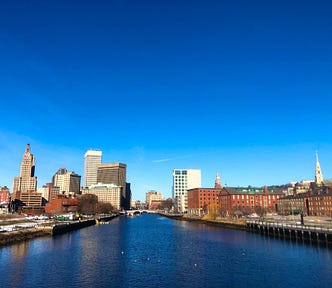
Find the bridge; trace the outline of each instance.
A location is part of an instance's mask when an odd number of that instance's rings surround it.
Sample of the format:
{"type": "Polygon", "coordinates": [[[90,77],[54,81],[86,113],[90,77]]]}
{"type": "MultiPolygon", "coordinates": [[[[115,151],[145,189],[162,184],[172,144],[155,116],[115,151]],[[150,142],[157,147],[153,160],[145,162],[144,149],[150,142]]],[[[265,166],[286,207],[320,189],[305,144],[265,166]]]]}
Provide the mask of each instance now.
{"type": "Polygon", "coordinates": [[[149,214],[154,214],[158,213],[158,212],[154,210],[150,210],[144,209],[145,210],[137,209],[135,210],[126,210],[122,211],[122,214],[120,211],[120,214],[129,215],[135,215],[146,214],[144,213],[149,214]]]}

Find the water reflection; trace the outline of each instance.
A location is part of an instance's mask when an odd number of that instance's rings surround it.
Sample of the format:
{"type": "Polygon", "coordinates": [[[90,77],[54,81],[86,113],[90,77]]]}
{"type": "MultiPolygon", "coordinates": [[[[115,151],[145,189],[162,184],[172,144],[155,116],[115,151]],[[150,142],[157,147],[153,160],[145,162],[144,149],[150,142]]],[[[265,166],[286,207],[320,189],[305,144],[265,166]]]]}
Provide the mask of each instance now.
{"type": "Polygon", "coordinates": [[[94,226],[51,238],[42,238],[0,249],[1,260],[0,271],[1,275],[7,275],[0,287],[158,287],[256,287],[313,287],[326,287],[332,283],[332,277],[330,272],[331,250],[319,246],[311,247],[300,243],[284,241],[242,231],[230,230],[207,226],[203,224],[175,221],[155,215],[144,215],[133,218],[119,217],[107,225],[94,226]],[[308,271],[319,271],[319,273],[308,273],[308,271]]]}

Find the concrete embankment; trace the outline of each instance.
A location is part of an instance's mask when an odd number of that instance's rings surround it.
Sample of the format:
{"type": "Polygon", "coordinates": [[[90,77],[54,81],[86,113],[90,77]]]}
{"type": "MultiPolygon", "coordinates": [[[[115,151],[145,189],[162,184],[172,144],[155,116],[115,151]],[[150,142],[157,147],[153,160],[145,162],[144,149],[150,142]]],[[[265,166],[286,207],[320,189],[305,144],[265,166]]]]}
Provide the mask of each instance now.
{"type": "Polygon", "coordinates": [[[88,220],[73,222],[66,222],[68,223],[54,225],[52,231],[52,235],[57,235],[65,233],[76,230],[90,226],[92,226],[96,224],[96,220],[94,219],[90,219],[92,220],[88,220]]]}
{"type": "Polygon", "coordinates": [[[96,219],[91,219],[79,221],[53,224],[48,226],[42,227],[32,228],[0,233],[0,247],[28,240],[39,237],[52,236],[62,234],[83,228],[95,225],[98,221],[109,221],[118,216],[119,215],[108,215],[110,216],[100,217],[96,219]]]}

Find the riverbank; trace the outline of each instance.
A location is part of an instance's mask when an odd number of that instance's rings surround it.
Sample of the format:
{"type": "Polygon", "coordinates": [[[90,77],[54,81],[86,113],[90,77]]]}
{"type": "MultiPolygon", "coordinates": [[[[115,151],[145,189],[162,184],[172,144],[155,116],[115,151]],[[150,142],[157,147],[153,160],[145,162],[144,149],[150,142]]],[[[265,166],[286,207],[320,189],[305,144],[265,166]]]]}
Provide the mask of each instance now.
{"type": "Polygon", "coordinates": [[[34,238],[52,236],[52,227],[42,227],[40,228],[30,228],[22,230],[8,232],[4,232],[0,234],[0,247],[9,245],[20,242],[26,241],[34,238]]]}
{"type": "Polygon", "coordinates": [[[243,230],[260,234],[264,236],[299,242],[323,244],[330,248],[332,244],[332,230],[331,219],[326,217],[306,217],[306,225],[300,224],[292,219],[291,221],[287,221],[287,217],[281,217],[284,219],[265,219],[253,220],[240,218],[238,219],[231,219],[221,218],[214,220],[180,214],[174,214],[160,213],[162,216],[177,220],[201,223],[208,225],[217,226],[222,228],[243,230]]]}
{"type": "MultiPolygon", "coordinates": [[[[0,248],[12,244],[30,240],[39,237],[50,237],[66,233],[87,227],[95,225],[102,221],[110,221],[114,218],[119,216],[116,213],[115,215],[111,215],[100,217],[93,219],[89,219],[77,221],[50,223],[46,223],[42,226],[34,227],[12,231],[4,232],[0,232],[0,248]]],[[[19,224],[21,222],[15,221],[19,224]]]]}
{"type": "Polygon", "coordinates": [[[186,221],[200,223],[209,225],[216,226],[223,228],[231,229],[246,230],[246,224],[245,220],[239,219],[215,219],[217,220],[205,219],[200,217],[196,217],[180,214],[174,214],[160,213],[160,215],[169,218],[182,221],[186,221]]]}

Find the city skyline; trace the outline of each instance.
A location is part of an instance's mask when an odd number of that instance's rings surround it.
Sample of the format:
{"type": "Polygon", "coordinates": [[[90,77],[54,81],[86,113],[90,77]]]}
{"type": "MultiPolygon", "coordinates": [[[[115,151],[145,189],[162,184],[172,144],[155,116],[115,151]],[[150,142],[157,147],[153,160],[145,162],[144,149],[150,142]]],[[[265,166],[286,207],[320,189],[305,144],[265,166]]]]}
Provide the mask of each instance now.
{"type": "Polygon", "coordinates": [[[332,4],[328,1],[281,1],[270,3],[263,1],[176,1],[146,1],[127,1],[95,2],[87,1],[41,2],[10,1],[1,4],[0,31],[2,63],[0,67],[0,91],[5,114],[0,129],[0,155],[3,164],[0,169],[0,186],[12,187],[13,176],[19,175],[19,166],[26,143],[30,143],[34,155],[39,187],[50,181],[52,176],[61,166],[84,177],[84,154],[89,148],[103,150],[103,163],[127,163],[127,182],[131,183],[133,199],[145,199],[145,193],[150,190],[161,191],[166,198],[172,196],[172,169],[200,169],[202,173],[202,187],[213,187],[216,173],[220,173],[221,183],[230,186],[255,186],[274,185],[315,178],[315,151],[318,150],[322,172],[326,179],[331,178],[332,148],[331,124],[330,119],[332,60],[331,18],[332,4]]]}

